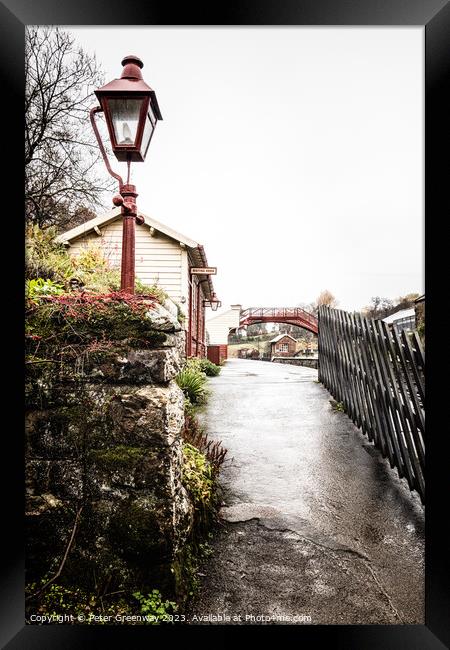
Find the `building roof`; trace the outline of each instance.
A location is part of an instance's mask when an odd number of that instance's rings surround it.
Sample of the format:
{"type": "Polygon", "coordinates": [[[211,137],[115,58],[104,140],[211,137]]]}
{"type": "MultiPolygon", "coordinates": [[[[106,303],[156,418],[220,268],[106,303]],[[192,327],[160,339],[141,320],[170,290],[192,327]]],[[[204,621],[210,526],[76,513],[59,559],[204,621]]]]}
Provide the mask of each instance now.
{"type": "Polygon", "coordinates": [[[417,303],[424,302],[425,300],[425,294],[420,295],[417,299],[416,298],[414,302],[417,303]]]}
{"type": "MultiPolygon", "coordinates": [[[[121,207],[116,207],[101,215],[99,215],[59,235],[55,240],[65,243],[76,239],[92,231],[97,227],[110,223],[121,217],[121,207]]],[[[171,238],[185,245],[189,248],[196,248],[200,245],[195,241],[159,222],[155,219],[139,211],[138,213],[144,220],[145,224],[150,228],[152,227],[171,238]]]]}
{"type": "MultiPolygon", "coordinates": [[[[139,211],[138,213],[144,220],[144,225],[157,231],[185,246],[190,252],[194,265],[200,267],[209,267],[203,246],[197,242],[165,225],[153,218],[139,211]]],[[[56,241],[65,244],[69,244],[73,241],[95,230],[96,227],[104,226],[121,218],[121,207],[116,207],[105,213],[95,217],[57,236],[56,241]]],[[[205,294],[208,299],[211,299],[214,292],[213,284],[210,276],[205,276],[204,282],[208,284],[205,294]]]]}
{"type": "Polygon", "coordinates": [[[295,338],[288,334],[282,333],[284,334],[280,334],[268,342],[271,344],[279,341],[283,338],[288,337],[292,339],[293,341],[297,342],[297,340],[295,338]]]}
{"type": "Polygon", "coordinates": [[[387,323],[391,323],[401,319],[406,318],[415,317],[415,312],[414,308],[410,308],[406,309],[400,310],[382,319],[383,321],[387,323]]]}

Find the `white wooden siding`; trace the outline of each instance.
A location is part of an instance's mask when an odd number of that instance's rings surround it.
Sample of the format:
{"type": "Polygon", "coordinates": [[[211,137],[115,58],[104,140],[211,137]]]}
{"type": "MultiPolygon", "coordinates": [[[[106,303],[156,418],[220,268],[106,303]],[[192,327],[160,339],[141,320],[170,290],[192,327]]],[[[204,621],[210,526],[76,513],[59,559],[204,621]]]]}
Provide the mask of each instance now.
{"type": "Polygon", "coordinates": [[[185,300],[180,306],[182,311],[186,317],[185,323],[187,323],[189,315],[189,303],[190,299],[189,280],[189,267],[188,254],[186,249],[180,248],[181,252],[181,295],[185,300]]]}
{"type": "MultiPolygon", "coordinates": [[[[185,279],[188,273],[188,269],[182,269],[182,265],[187,265],[187,253],[181,249],[179,243],[158,232],[154,237],[151,236],[149,227],[145,225],[136,225],[136,277],[148,285],[157,284],[166,291],[172,300],[179,303],[182,295],[186,296],[185,279]]],[[[95,232],[91,232],[71,242],[68,253],[78,255],[88,242],[93,242],[101,245],[112,267],[120,267],[122,240],[122,223],[119,219],[100,228],[102,235],[98,236],[95,232]]]]}
{"type": "Polygon", "coordinates": [[[236,328],[239,326],[240,318],[240,312],[241,306],[237,304],[230,309],[206,321],[206,327],[209,337],[209,341],[211,345],[220,344],[227,344],[230,329],[236,328]]]}

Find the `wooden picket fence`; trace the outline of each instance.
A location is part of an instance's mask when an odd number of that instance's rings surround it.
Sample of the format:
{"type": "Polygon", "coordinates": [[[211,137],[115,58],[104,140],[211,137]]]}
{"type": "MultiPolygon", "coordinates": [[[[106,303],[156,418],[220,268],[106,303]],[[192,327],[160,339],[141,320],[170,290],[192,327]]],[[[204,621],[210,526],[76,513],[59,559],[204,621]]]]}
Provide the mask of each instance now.
{"type": "Polygon", "coordinates": [[[405,477],[411,490],[416,490],[425,503],[425,355],[419,336],[415,331],[410,335],[405,331],[399,332],[394,325],[389,325],[381,320],[365,318],[359,315],[323,306],[319,310],[319,379],[337,401],[343,404],[343,408],[348,415],[389,461],[392,468],[396,467],[401,478],[405,477]]]}

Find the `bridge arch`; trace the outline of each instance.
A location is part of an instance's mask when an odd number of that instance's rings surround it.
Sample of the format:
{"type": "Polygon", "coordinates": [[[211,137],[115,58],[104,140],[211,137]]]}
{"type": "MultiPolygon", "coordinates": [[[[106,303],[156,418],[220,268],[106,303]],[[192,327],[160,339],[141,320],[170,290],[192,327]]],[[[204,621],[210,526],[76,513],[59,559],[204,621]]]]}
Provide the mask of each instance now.
{"type": "Polygon", "coordinates": [[[318,333],[318,320],[316,316],[301,308],[296,307],[294,308],[249,308],[241,311],[240,314],[239,328],[252,324],[269,322],[284,323],[305,329],[317,335],[318,333]]]}

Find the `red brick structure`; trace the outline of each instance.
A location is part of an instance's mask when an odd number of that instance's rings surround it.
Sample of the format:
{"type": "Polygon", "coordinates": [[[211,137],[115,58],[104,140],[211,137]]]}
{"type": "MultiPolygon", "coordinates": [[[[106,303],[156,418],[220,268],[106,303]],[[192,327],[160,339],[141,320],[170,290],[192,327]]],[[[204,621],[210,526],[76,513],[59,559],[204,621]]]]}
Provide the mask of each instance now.
{"type": "Polygon", "coordinates": [[[287,334],[281,334],[269,341],[270,345],[270,357],[291,357],[295,355],[296,349],[296,345],[297,341],[291,336],[287,334]]]}

